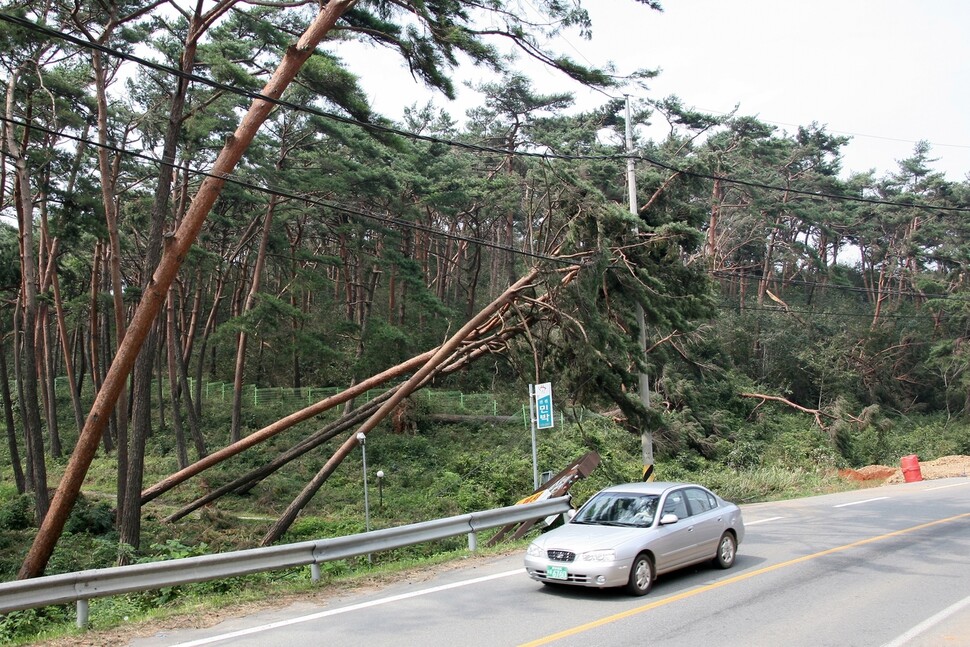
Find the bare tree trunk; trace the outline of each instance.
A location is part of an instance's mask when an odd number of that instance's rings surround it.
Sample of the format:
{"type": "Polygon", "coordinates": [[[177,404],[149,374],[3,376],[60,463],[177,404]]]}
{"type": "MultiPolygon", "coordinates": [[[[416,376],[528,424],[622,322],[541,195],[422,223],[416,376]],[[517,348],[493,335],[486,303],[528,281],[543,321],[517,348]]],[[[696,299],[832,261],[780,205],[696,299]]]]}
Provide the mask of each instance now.
{"type": "MultiPolygon", "coordinates": [[[[46,517],[50,501],[48,491],[46,467],[38,398],[38,371],[35,341],[37,333],[37,279],[38,271],[34,254],[33,209],[27,162],[22,150],[28,140],[28,134],[24,133],[24,145],[18,142],[12,125],[15,89],[19,72],[13,71],[8,81],[5,114],[8,120],[5,145],[7,154],[14,160],[14,200],[18,219],[21,269],[21,294],[23,326],[22,335],[22,369],[18,378],[22,390],[20,401],[30,468],[28,472],[30,489],[34,492],[35,508],[35,518],[39,524],[46,517]]],[[[31,121],[28,110],[27,124],[31,121]]]]}
{"type": "MultiPolygon", "coordinates": [[[[180,319],[184,325],[186,320],[184,316],[175,316],[185,308],[176,308],[174,304],[180,300],[172,295],[173,311],[170,336],[173,341],[175,378],[178,387],[175,392],[178,396],[180,401],[179,412],[184,405],[185,416],[196,450],[197,458],[204,457],[207,453],[198,414],[193,399],[193,395],[188,376],[187,359],[193,343],[184,339],[179,326],[180,319]]],[[[190,326],[194,329],[198,321],[201,304],[201,277],[199,271],[195,274],[199,280],[199,289],[195,290],[195,295],[192,309],[190,326]]],[[[182,291],[181,285],[179,291],[179,297],[182,291]]],[[[188,460],[182,467],[187,466],[188,460]]]]}
{"type": "MultiPolygon", "coordinates": [[[[55,265],[51,278],[51,283],[54,299],[58,336],[61,341],[65,373],[68,381],[75,420],[78,431],[83,427],[83,414],[79,394],[79,386],[76,378],[73,358],[68,341],[68,336],[62,299],[61,299],[57,269],[55,265]]],[[[56,258],[59,247],[56,237],[52,245],[52,257],[56,258]]]]}
{"type": "Polygon", "coordinates": [[[434,354],[421,368],[396,390],[392,396],[353,434],[340,447],[262,538],[261,545],[268,545],[279,539],[284,534],[298,514],[351,451],[359,445],[358,436],[362,434],[366,435],[406,397],[422,384],[436,371],[441,369],[443,364],[476,329],[511,301],[539,275],[538,268],[533,268],[528,274],[517,281],[495,300],[471,319],[446,342],[436,350],[434,354]]]}
{"type": "MultiPolygon", "coordinates": [[[[45,421],[50,441],[50,453],[53,458],[61,458],[63,451],[58,426],[56,400],[56,353],[53,349],[52,333],[50,323],[50,310],[47,300],[39,302],[36,339],[38,358],[38,376],[45,417],[45,421]]],[[[38,266],[41,272],[38,278],[41,293],[45,293],[49,290],[54,261],[50,251],[49,231],[46,210],[46,196],[41,192],[36,201],[40,203],[41,237],[39,251],[38,266]]]]}
{"type": "Polygon", "coordinates": [[[2,337],[0,337],[0,394],[2,394],[4,417],[6,425],[9,455],[15,482],[18,494],[23,494],[26,490],[26,483],[19,451],[13,412],[13,403],[9,386],[10,382],[7,365],[5,349],[3,348],[2,337]]]}
{"type": "Polygon", "coordinates": [[[185,409],[190,431],[196,451],[197,458],[204,458],[207,454],[207,450],[199,419],[188,379],[187,368],[185,360],[181,355],[176,355],[176,368],[178,373],[179,385],[179,392],[185,401],[185,409]]]}
{"type": "MultiPolygon", "coordinates": [[[[195,378],[195,399],[196,415],[201,417],[202,395],[201,391],[205,364],[206,350],[209,338],[214,329],[220,301],[222,300],[222,295],[225,283],[224,272],[219,272],[216,280],[217,282],[212,305],[203,331],[199,349],[195,378]]],[[[200,458],[206,454],[202,453],[200,458]]]]}
{"type": "MultiPolygon", "coordinates": [[[[97,394],[100,390],[104,380],[103,365],[101,358],[101,314],[99,306],[99,297],[102,279],[101,269],[103,250],[103,241],[98,239],[92,258],[89,315],[89,349],[92,380],[94,393],[97,394]]],[[[103,439],[105,451],[109,452],[113,450],[112,438],[116,438],[110,428],[108,433],[103,435],[103,439]]],[[[119,448],[117,459],[119,465],[119,481],[121,472],[120,466],[125,459],[123,452],[126,448],[119,448]]]]}
{"type": "Polygon", "coordinates": [[[175,522],[201,507],[210,503],[231,492],[243,493],[249,490],[265,478],[301,456],[309,452],[348,428],[360,422],[373,413],[393,392],[394,388],[384,393],[312,434],[289,450],[278,455],[269,462],[226,484],[210,492],[165,518],[165,522],[175,522]]]}
{"type": "Polygon", "coordinates": [[[180,329],[184,332],[181,350],[183,360],[187,362],[192,356],[194,343],[202,313],[202,301],[205,293],[206,283],[204,280],[202,267],[201,266],[196,269],[193,294],[192,309],[188,321],[188,325],[180,329]]]}
{"type": "Polygon", "coordinates": [[[169,386],[172,410],[172,422],[176,443],[176,451],[179,468],[183,469],[189,464],[185,438],[181,422],[181,401],[179,390],[178,372],[176,366],[176,357],[180,355],[175,332],[173,295],[170,291],[168,301],[166,322],[167,354],[167,361],[169,386]]]}
{"type": "Polygon", "coordinates": [[[42,574],[61,535],[69,513],[74,504],[105,427],[107,416],[114,407],[141,348],[163,304],[168,290],[223,186],[274,105],[272,101],[278,99],[306,60],[311,56],[320,40],[331,30],[339,17],[353,5],[356,0],[331,0],[321,10],[297,44],[288,48],[280,64],[261,94],[268,99],[256,99],[232,136],[221,151],[210,173],[203,182],[181,224],[170,238],[149,286],[135,311],[123,344],[111,365],[102,388],[95,400],[55,496],[51,509],[40,528],[18,574],[19,578],[35,577],[42,574]]]}
{"type": "MultiPolygon", "coordinates": [[[[133,362],[132,451],[128,462],[123,519],[119,529],[121,540],[137,548],[140,544],[141,512],[140,492],[143,484],[145,443],[151,432],[151,384],[156,350],[161,351],[158,347],[159,325],[146,320],[144,324],[144,338],[135,344],[133,362]]],[[[163,260],[162,239],[169,208],[176,155],[184,114],[184,106],[189,80],[182,76],[172,97],[162,154],[162,166],[153,201],[151,227],[146,247],[142,285],[146,293],[153,291],[163,260]]],[[[220,1],[205,15],[201,14],[202,3],[198,3],[191,19],[180,63],[182,71],[188,74],[194,69],[198,42],[212,21],[230,9],[236,0],[220,1]]],[[[184,257],[184,253],[174,259],[170,275],[161,280],[149,309],[154,309],[153,320],[163,305],[165,295],[184,257]]],[[[200,210],[201,216],[189,236],[194,239],[212,203],[200,210]]],[[[223,183],[218,182],[217,195],[223,183]]],[[[179,225],[176,235],[184,229],[179,225]]]]}
{"type": "Polygon", "coordinates": [[[392,368],[361,382],[342,392],[311,405],[243,438],[238,442],[212,453],[189,467],[160,481],[142,492],[143,505],[206,469],[245,450],[294,426],[358,396],[373,388],[406,374],[418,367],[434,354],[432,350],[410,359],[392,368]]]}
{"type": "Polygon", "coordinates": [[[38,359],[37,364],[39,389],[43,405],[44,419],[49,440],[50,455],[54,458],[62,458],[63,450],[60,438],[57,419],[54,360],[49,333],[49,309],[45,303],[40,306],[38,311],[36,339],[38,359]]]}
{"type": "MultiPolygon", "coordinates": [[[[278,196],[272,195],[265,214],[262,233],[258,249],[249,292],[243,309],[242,316],[252,310],[255,305],[260,285],[276,205],[278,200],[278,196]]],[[[233,401],[230,434],[230,440],[233,444],[241,438],[241,406],[242,388],[245,366],[245,358],[248,334],[244,328],[238,336],[234,378],[233,401]]]]}
{"type": "Polygon", "coordinates": [[[762,264],[761,273],[759,279],[757,297],[757,303],[759,307],[763,305],[764,299],[769,285],[773,278],[773,271],[774,257],[777,233],[779,230],[781,219],[779,215],[775,220],[774,224],[769,235],[765,250],[765,257],[762,264]]]}
{"type": "MultiPolygon", "coordinates": [[[[25,397],[23,380],[20,378],[23,372],[22,351],[22,306],[19,300],[15,303],[14,311],[12,337],[12,347],[14,382],[17,392],[16,401],[21,420],[27,419],[24,408],[25,397]]],[[[31,458],[32,444],[26,432],[26,427],[24,427],[24,441],[26,492],[33,492],[34,479],[33,474],[33,466],[31,458]]]]}

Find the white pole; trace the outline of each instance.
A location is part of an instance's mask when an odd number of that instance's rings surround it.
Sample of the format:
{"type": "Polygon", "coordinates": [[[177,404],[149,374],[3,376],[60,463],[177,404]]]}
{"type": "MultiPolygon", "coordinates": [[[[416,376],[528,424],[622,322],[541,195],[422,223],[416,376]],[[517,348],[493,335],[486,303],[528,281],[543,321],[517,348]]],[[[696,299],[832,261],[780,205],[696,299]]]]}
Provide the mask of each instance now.
{"type": "Polygon", "coordinates": [[[368,496],[367,467],[366,458],[366,449],[365,445],[366,437],[365,433],[358,433],[357,438],[362,450],[363,479],[365,514],[365,527],[366,531],[370,531],[369,503],[368,496]]]}
{"type": "Polygon", "coordinates": [[[539,481],[537,459],[536,420],[535,409],[535,393],[534,384],[529,384],[529,400],[530,422],[531,431],[532,453],[533,472],[534,482],[534,490],[538,490],[539,485],[539,481]]]}

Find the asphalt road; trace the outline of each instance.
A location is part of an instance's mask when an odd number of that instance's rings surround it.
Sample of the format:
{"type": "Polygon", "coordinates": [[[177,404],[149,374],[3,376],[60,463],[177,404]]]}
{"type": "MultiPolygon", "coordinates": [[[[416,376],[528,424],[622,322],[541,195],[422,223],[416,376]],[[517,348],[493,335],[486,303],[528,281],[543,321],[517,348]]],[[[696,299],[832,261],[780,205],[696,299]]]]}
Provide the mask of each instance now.
{"type": "Polygon", "coordinates": [[[398,582],[380,591],[336,599],[319,608],[303,604],[227,621],[209,629],[180,631],[130,642],[135,647],[223,645],[273,647],[424,645],[431,646],[582,645],[800,647],[970,647],[970,478],[955,478],[888,486],[783,502],[742,506],[748,531],[734,568],[726,571],[701,566],[660,578],[649,595],[638,599],[616,591],[542,586],[525,576],[520,556],[499,558],[465,569],[449,570],[424,581],[398,582]]]}

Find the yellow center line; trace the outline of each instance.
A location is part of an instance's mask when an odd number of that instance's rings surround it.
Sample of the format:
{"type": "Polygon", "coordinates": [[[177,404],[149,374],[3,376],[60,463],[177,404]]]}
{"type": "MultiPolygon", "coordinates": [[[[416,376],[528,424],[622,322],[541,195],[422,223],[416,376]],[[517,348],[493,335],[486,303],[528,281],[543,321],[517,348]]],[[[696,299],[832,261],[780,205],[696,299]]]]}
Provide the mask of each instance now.
{"type": "Polygon", "coordinates": [[[854,542],[765,567],[697,588],[619,613],[612,615],[522,644],[520,647],[532,647],[547,644],[666,605],[783,568],[814,559],[923,529],[965,518],[970,516],[968,512],[854,542]]]}

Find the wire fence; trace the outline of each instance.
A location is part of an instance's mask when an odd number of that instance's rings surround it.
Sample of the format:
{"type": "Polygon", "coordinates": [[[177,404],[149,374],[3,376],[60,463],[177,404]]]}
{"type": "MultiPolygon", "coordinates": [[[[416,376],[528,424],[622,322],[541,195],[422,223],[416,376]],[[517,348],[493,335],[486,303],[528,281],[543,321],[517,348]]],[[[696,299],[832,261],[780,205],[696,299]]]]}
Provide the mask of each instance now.
{"type": "MultiPolygon", "coordinates": [[[[459,391],[424,388],[413,394],[410,398],[431,413],[476,416],[514,416],[521,419],[525,426],[529,426],[529,411],[527,394],[520,402],[501,401],[489,393],[466,393],[459,391]]],[[[296,409],[306,407],[342,392],[345,388],[312,386],[298,387],[259,387],[253,384],[247,384],[242,386],[241,399],[243,407],[256,407],[274,405],[296,409]]],[[[198,391],[205,402],[230,402],[233,396],[233,383],[203,380],[198,391]]],[[[585,420],[600,415],[581,407],[569,408],[570,418],[585,420]]],[[[55,391],[58,396],[68,397],[69,384],[66,377],[56,377],[55,382],[55,391]]],[[[359,396],[363,400],[369,400],[385,392],[388,389],[371,389],[359,396]]],[[[162,380],[161,391],[167,396],[170,391],[167,380],[162,380]]],[[[558,424],[563,424],[566,418],[561,408],[556,415],[558,424]]],[[[195,380],[189,377],[189,389],[193,395],[197,392],[195,380]]],[[[11,384],[11,394],[16,395],[15,385],[11,384]]],[[[90,391],[89,385],[84,391],[90,391]]]]}

